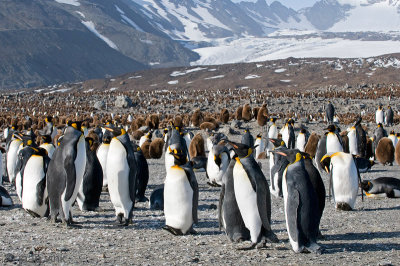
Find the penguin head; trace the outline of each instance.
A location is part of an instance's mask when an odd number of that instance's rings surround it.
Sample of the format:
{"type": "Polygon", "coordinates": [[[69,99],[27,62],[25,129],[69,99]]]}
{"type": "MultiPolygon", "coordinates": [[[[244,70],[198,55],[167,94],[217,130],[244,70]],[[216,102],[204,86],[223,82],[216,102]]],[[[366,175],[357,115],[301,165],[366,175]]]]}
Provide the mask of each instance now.
{"type": "Polygon", "coordinates": [[[302,158],[303,160],[303,154],[299,151],[301,150],[295,149],[281,149],[277,150],[274,150],[271,152],[279,154],[286,157],[290,164],[292,164],[301,160],[302,158]]]}
{"type": "Polygon", "coordinates": [[[82,131],[82,122],[84,121],[68,121],[67,124],[67,126],[73,127],[75,130],[82,131]]]}
{"type": "Polygon", "coordinates": [[[111,132],[115,137],[121,136],[125,134],[126,134],[126,132],[124,128],[120,127],[112,127],[106,126],[105,128],[106,130],[111,132]]]}
{"type": "Polygon", "coordinates": [[[275,148],[282,147],[286,147],[286,146],[285,142],[281,139],[269,138],[269,141],[273,144],[275,148]]]}
{"type": "Polygon", "coordinates": [[[111,141],[113,136],[112,132],[108,130],[105,130],[107,131],[103,134],[102,141],[102,142],[106,144],[110,144],[111,141]]]}
{"type": "Polygon", "coordinates": [[[48,116],[45,118],[45,122],[48,123],[52,123],[52,118],[53,120],[52,116],[48,116]]]}
{"type": "Polygon", "coordinates": [[[394,136],[395,135],[395,131],[393,130],[392,130],[389,132],[391,133],[389,134],[394,136]]]}
{"type": "Polygon", "coordinates": [[[323,166],[325,170],[328,174],[330,173],[330,169],[331,159],[334,154],[327,154],[325,155],[324,155],[320,161],[321,165],[323,166]]]}
{"type": "Polygon", "coordinates": [[[378,123],[377,127],[380,128],[384,127],[383,126],[382,123],[378,123]]]}
{"type": "Polygon", "coordinates": [[[174,164],[177,165],[183,165],[187,163],[187,158],[182,148],[178,145],[172,145],[168,147],[169,154],[173,156],[174,158],[174,164]]]}
{"type": "Polygon", "coordinates": [[[41,137],[43,144],[47,144],[52,142],[51,136],[49,135],[42,135],[41,137]]]}
{"type": "Polygon", "coordinates": [[[270,118],[270,121],[273,123],[277,122],[276,121],[276,119],[277,118],[274,117],[270,118]]]}
{"type": "Polygon", "coordinates": [[[370,191],[370,190],[373,186],[373,185],[370,181],[364,180],[360,182],[359,187],[366,192],[370,191]]]}
{"type": "Polygon", "coordinates": [[[19,134],[14,135],[23,142],[22,143],[23,147],[28,147],[26,146],[33,147],[37,147],[37,146],[33,138],[33,136],[29,135],[19,134]]]}
{"type": "Polygon", "coordinates": [[[325,130],[328,130],[328,132],[335,133],[337,129],[335,125],[333,124],[329,125],[326,129],[325,127],[325,130]]]}
{"type": "Polygon", "coordinates": [[[233,142],[226,140],[224,142],[228,143],[234,151],[237,156],[241,159],[242,158],[246,158],[250,156],[253,152],[253,148],[255,147],[249,147],[248,145],[240,143],[233,142]]]}
{"type": "Polygon", "coordinates": [[[300,133],[305,134],[306,133],[306,129],[305,128],[301,128],[300,131],[300,133]]]}
{"type": "Polygon", "coordinates": [[[256,139],[263,137],[262,136],[262,134],[260,132],[258,135],[257,133],[256,139]]]}

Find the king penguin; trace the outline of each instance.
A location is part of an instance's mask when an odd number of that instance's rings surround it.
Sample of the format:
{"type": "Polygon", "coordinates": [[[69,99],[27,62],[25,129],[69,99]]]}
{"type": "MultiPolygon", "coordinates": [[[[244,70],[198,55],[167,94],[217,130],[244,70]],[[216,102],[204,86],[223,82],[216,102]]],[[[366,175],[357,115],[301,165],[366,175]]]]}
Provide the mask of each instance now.
{"type": "Polygon", "coordinates": [[[101,165],[103,172],[103,187],[108,187],[107,174],[106,168],[107,164],[107,158],[111,140],[112,140],[113,135],[112,135],[111,131],[105,130],[104,134],[103,132],[102,142],[98,148],[96,152],[97,157],[101,165]]]}
{"type": "Polygon", "coordinates": [[[254,144],[255,150],[255,158],[258,159],[259,159],[260,154],[264,152],[265,147],[264,140],[262,137],[262,135],[261,133],[256,136],[256,140],[254,144]]]}
{"type": "Polygon", "coordinates": [[[23,148],[19,151],[17,163],[16,167],[18,172],[16,178],[16,187],[17,193],[21,201],[23,209],[25,209],[28,213],[34,217],[43,217],[48,216],[49,209],[48,208],[48,193],[46,187],[46,174],[50,160],[45,149],[38,147],[31,137],[24,135],[22,138],[23,144],[23,148]]]}
{"type": "Polygon", "coordinates": [[[206,182],[211,186],[221,186],[222,182],[222,178],[229,165],[230,159],[229,151],[225,145],[221,144],[215,144],[212,149],[209,153],[207,161],[206,169],[207,175],[210,181],[206,182]]]}
{"type": "Polygon", "coordinates": [[[339,134],[338,129],[335,125],[331,124],[324,130],[328,130],[323,137],[319,140],[315,157],[315,162],[318,170],[319,170],[321,174],[324,170],[324,169],[321,164],[321,160],[324,155],[328,153],[343,152],[343,145],[341,137],[339,134]]]}
{"type": "Polygon", "coordinates": [[[22,134],[18,132],[15,132],[11,134],[13,135],[10,140],[6,154],[6,169],[8,178],[10,183],[14,184],[17,172],[16,171],[16,165],[18,154],[18,152],[22,143],[22,142],[21,138],[22,134]]]}
{"type": "Polygon", "coordinates": [[[283,197],[282,188],[282,182],[283,174],[286,168],[286,167],[289,163],[285,156],[283,156],[280,154],[273,151],[283,150],[287,149],[285,145],[284,141],[283,141],[279,139],[269,139],[270,142],[274,144],[274,149],[271,153],[270,158],[270,193],[276,197],[283,197]]]}
{"type": "Polygon", "coordinates": [[[99,145],[98,141],[97,141],[91,137],[85,137],[86,145],[86,164],[82,184],[80,187],[77,198],[77,202],[80,210],[85,211],[95,211],[99,206],[100,196],[102,191],[103,179],[103,171],[100,163],[96,155],[96,151],[99,145]]]}
{"type": "Polygon", "coordinates": [[[106,172],[108,183],[108,189],[111,201],[114,207],[117,219],[117,223],[127,226],[132,220],[133,210],[135,203],[136,195],[137,173],[137,164],[134,153],[134,149],[129,137],[125,130],[122,128],[110,127],[106,127],[106,129],[112,132],[114,136],[110,143],[107,159],[106,172]]]}
{"type": "Polygon", "coordinates": [[[301,126],[300,132],[299,133],[297,137],[296,146],[296,148],[303,152],[305,151],[305,145],[306,145],[308,140],[309,134],[305,128],[303,127],[305,126],[301,126]]]}
{"type": "Polygon", "coordinates": [[[328,101],[328,103],[325,110],[327,122],[330,124],[332,124],[334,119],[335,113],[335,109],[332,103],[330,102],[332,101],[328,101]]]}
{"type": "Polygon", "coordinates": [[[253,151],[252,148],[244,144],[228,142],[232,146],[234,151],[237,156],[235,165],[233,169],[233,179],[235,196],[241,214],[246,227],[250,232],[251,246],[244,249],[251,249],[260,245],[264,246],[267,239],[274,243],[278,242],[278,239],[271,229],[271,199],[267,181],[258,164],[251,155],[253,151]]]}
{"type": "Polygon", "coordinates": [[[231,159],[228,168],[223,176],[222,180],[222,184],[219,201],[218,215],[219,223],[219,229],[224,228],[226,234],[229,240],[233,242],[238,242],[250,240],[250,232],[246,227],[239,209],[235,195],[234,187],[233,172],[234,167],[236,163],[235,155],[235,157],[231,159]]]}
{"type": "Polygon", "coordinates": [[[162,228],[175,235],[185,235],[189,233],[194,234],[196,233],[192,226],[198,222],[198,199],[199,195],[198,184],[190,163],[187,164],[187,156],[182,147],[177,147],[170,152],[174,159],[174,164],[175,165],[168,167],[164,185],[164,207],[165,221],[166,225],[162,228]]]}
{"type": "Polygon", "coordinates": [[[324,156],[321,160],[321,162],[324,167],[326,172],[330,174],[329,192],[332,192],[335,203],[336,209],[346,211],[354,209],[355,204],[360,180],[360,176],[354,159],[352,155],[347,153],[341,152],[337,152],[335,153],[329,153],[324,156]]]}
{"type": "MultiPolygon", "coordinates": [[[[270,119],[270,124],[268,130],[268,139],[274,139],[278,138],[278,131],[277,127],[275,123],[277,118],[273,117],[271,118],[270,119]]],[[[268,141],[267,142],[267,153],[268,157],[270,155],[269,153],[274,147],[272,143],[268,141]]]]}
{"type": "Polygon", "coordinates": [[[287,150],[284,152],[277,152],[287,157],[290,164],[287,167],[284,174],[282,183],[285,211],[286,225],[290,242],[293,250],[295,253],[299,253],[309,251],[316,253],[322,253],[323,248],[317,244],[316,240],[317,240],[319,230],[320,216],[317,193],[314,189],[307,171],[305,167],[303,156],[299,150],[295,149],[296,150],[287,150]]]}
{"type": "Polygon", "coordinates": [[[60,215],[62,221],[68,225],[73,224],[71,209],[72,205],[76,199],[84,175],[86,162],[86,151],[84,135],[81,130],[82,121],[68,121],[63,137],[58,147],[53,154],[53,157],[48,166],[47,179],[47,185],[50,207],[50,214],[52,222],[56,222],[57,216],[60,215]]]}
{"type": "Polygon", "coordinates": [[[383,104],[379,104],[378,108],[375,115],[376,120],[376,124],[384,124],[385,121],[384,116],[384,111],[382,105],[383,104]]]}
{"type": "Polygon", "coordinates": [[[385,115],[385,122],[386,126],[393,126],[393,123],[394,113],[390,105],[389,105],[385,115]]]}

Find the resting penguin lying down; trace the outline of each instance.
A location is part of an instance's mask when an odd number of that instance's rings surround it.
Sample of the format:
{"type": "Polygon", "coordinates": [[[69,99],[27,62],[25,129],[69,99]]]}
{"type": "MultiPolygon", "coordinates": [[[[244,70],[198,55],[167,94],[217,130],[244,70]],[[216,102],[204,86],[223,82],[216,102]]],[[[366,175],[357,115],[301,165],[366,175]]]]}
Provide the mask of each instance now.
{"type": "Polygon", "coordinates": [[[389,198],[400,198],[400,179],[398,179],[390,177],[379,177],[379,178],[372,180],[368,181],[366,180],[361,182],[360,187],[364,190],[367,197],[385,197],[385,196],[389,198]]]}

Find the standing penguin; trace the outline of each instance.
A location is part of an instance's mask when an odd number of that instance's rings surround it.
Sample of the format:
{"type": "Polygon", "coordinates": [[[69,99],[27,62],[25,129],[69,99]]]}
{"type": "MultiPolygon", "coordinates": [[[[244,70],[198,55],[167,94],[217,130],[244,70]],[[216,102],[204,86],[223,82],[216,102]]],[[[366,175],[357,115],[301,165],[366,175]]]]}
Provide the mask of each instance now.
{"type": "Polygon", "coordinates": [[[396,135],[393,129],[391,132],[390,130],[390,133],[388,137],[392,142],[394,147],[395,148],[397,144],[398,140],[396,135]]]}
{"type": "Polygon", "coordinates": [[[44,217],[48,215],[48,205],[46,183],[46,174],[50,160],[45,149],[37,147],[37,146],[29,136],[24,135],[22,139],[24,148],[21,149],[18,154],[18,158],[16,167],[18,172],[16,178],[16,187],[17,193],[21,201],[23,207],[28,213],[34,217],[44,217]]]}
{"type": "Polygon", "coordinates": [[[309,251],[316,253],[322,253],[323,248],[317,244],[316,240],[319,232],[319,225],[321,216],[319,208],[318,197],[310,180],[310,177],[305,167],[303,156],[299,150],[287,150],[284,152],[279,152],[283,155],[286,156],[290,164],[287,167],[284,174],[282,183],[285,211],[286,225],[290,241],[293,251],[297,253],[309,251]]]}
{"type": "Polygon", "coordinates": [[[139,141],[139,147],[141,147],[146,141],[150,141],[151,143],[152,133],[150,130],[149,132],[141,137],[139,141]]]}
{"type": "Polygon", "coordinates": [[[305,151],[305,147],[307,143],[309,135],[306,129],[302,126],[299,133],[297,137],[296,146],[296,148],[303,152],[305,151]]]}
{"type": "Polygon", "coordinates": [[[287,144],[287,147],[290,149],[294,149],[295,147],[295,138],[296,140],[294,129],[294,120],[292,119],[291,118],[288,122],[288,126],[289,136],[287,144]]]}
{"type": "Polygon", "coordinates": [[[214,145],[208,156],[206,169],[208,178],[210,179],[210,182],[206,182],[211,186],[221,186],[222,182],[222,178],[229,165],[230,159],[229,151],[225,145],[221,144],[217,144],[215,145],[214,145]]]}
{"type": "Polygon", "coordinates": [[[137,174],[136,201],[139,202],[145,202],[149,200],[145,197],[145,193],[149,179],[149,169],[147,161],[140,147],[135,144],[133,144],[134,153],[135,159],[137,163],[137,174]]]}
{"type": "Polygon", "coordinates": [[[375,115],[376,120],[376,124],[384,124],[385,119],[384,118],[384,111],[382,105],[383,104],[379,104],[378,108],[375,115]]]}
{"type": "Polygon", "coordinates": [[[262,137],[262,135],[261,133],[256,136],[256,140],[254,144],[255,150],[255,158],[258,159],[259,159],[260,154],[264,152],[265,147],[264,140],[262,137]]]}
{"type": "Polygon", "coordinates": [[[289,125],[290,119],[288,119],[285,124],[284,126],[280,131],[281,136],[282,134],[282,139],[285,143],[285,144],[288,148],[289,139],[290,135],[289,137],[289,125]]]}
{"type": "Polygon", "coordinates": [[[102,168],[103,176],[103,182],[102,187],[107,187],[108,186],[107,173],[106,169],[107,165],[107,158],[111,140],[112,140],[113,135],[112,135],[111,131],[106,130],[103,134],[102,141],[96,152],[96,154],[102,168]]]}
{"type": "Polygon", "coordinates": [[[198,216],[197,212],[198,206],[198,193],[199,193],[197,181],[194,173],[190,164],[186,164],[187,160],[185,152],[183,152],[182,147],[178,147],[170,152],[174,159],[174,165],[168,168],[164,186],[164,210],[166,225],[162,228],[175,235],[184,235],[190,233],[196,233],[193,228],[193,224],[198,223],[198,216]]]}
{"type": "Polygon", "coordinates": [[[19,132],[15,132],[11,135],[13,135],[10,140],[6,155],[6,169],[8,178],[10,183],[15,183],[15,178],[17,173],[16,170],[16,165],[18,154],[18,152],[22,143],[21,136],[22,136],[19,132]],[[18,136],[19,138],[16,137],[18,136]]]}
{"type": "Polygon", "coordinates": [[[357,148],[357,153],[360,157],[367,158],[367,135],[361,124],[362,120],[362,118],[363,117],[359,116],[356,121],[354,126],[356,130],[357,148]]]}
{"type": "Polygon", "coordinates": [[[230,162],[227,170],[224,175],[222,180],[222,184],[219,201],[218,215],[219,221],[219,229],[224,228],[226,234],[230,241],[235,242],[250,240],[250,232],[246,227],[239,209],[235,195],[233,175],[233,170],[236,163],[236,155],[230,162]]]}
{"type": "Polygon", "coordinates": [[[332,124],[334,119],[335,113],[335,109],[332,103],[330,102],[332,101],[328,101],[328,103],[325,109],[326,117],[328,124],[332,124]]]}
{"type": "Polygon", "coordinates": [[[383,127],[382,123],[379,123],[377,126],[377,127],[374,132],[373,142],[374,146],[374,153],[376,149],[380,140],[383,138],[388,136],[387,133],[387,132],[383,127]]]}
{"type": "Polygon", "coordinates": [[[235,165],[233,171],[234,191],[238,206],[246,227],[250,232],[250,237],[252,244],[249,248],[254,248],[259,244],[264,245],[267,239],[275,243],[279,241],[271,228],[271,199],[267,181],[258,164],[251,155],[253,151],[252,148],[244,144],[229,142],[237,156],[235,165]]]}
{"type": "Polygon", "coordinates": [[[100,163],[96,155],[96,151],[99,145],[97,141],[90,137],[85,137],[86,145],[86,164],[82,184],[80,187],[77,198],[77,202],[79,207],[81,211],[95,211],[99,206],[99,202],[103,184],[103,171],[100,163]]]}
{"type": "MultiPolygon", "coordinates": [[[[271,152],[270,159],[270,192],[276,197],[283,197],[282,188],[282,182],[283,174],[286,168],[289,163],[285,156],[283,156],[280,154],[275,152],[271,152]]],[[[273,151],[285,150],[287,149],[284,142],[282,140],[278,139],[271,139],[269,140],[275,147],[273,151]]]]}
{"type": "Polygon", "coordinates": [[[392,109],[390,105],[389,105],[385,115],[385,121],[386,126],[393,126],[393,120],[394,114],[392,109]]]}
{"type": "Polygon", "coordinates": [[[106,173],[108,181],[108,189],[110,194],[110,198],[115,210],[118,224],[122,224],[126,226],[132,221],[132,214],[135,203],[136,195],[137,173],[137,164],[134,153],[134,149],[127,133],[123,128],[111,127],[106,127],[106,129],[112,132],[114,136],[110,143],[109,151],[107,156],[106,173]]]}
{"type": "Polygon", "coordinates": [[[356,164],[352,155],[347,153],[340,152],[326,154],[321,160],[321,162],[328,175],[330,173],[329,192],[332,192],[334,200],[336,205],[336,209],[346,211],[354,209],[360,178],[358,170],[356,164]]]}
{"type": "Polygon", "coordinates": [[[349,153],[353,155],[358,155],[358,145],[356,129],[353,125],[348,131],[347,138],[348,136],[349,153]]]}
{"type": "Polygon", "coordinates": [[[338,129],[335,125],[331,124],[324,130],[328,130],[328,132],[319,140],[315,157],[315,161],[317,168],[320,172],[321,173],[324,169],[321,164],[321,160],[324,155],[328,153],[343,152],[343,145],[341,136],[339,134],[338,129]]]}
{"type": "Polygon", "coordinates": [[[53,157],[48,166],[47,179],[47,185],[50,207],[50,214],[52,222],[56,222],[57,216],[60,215],[63,222],[70,226],[73,223],[71,209],[72,205],[76,199],[84,175],[86,163],[86,151],[84,135],[81,130],[82,121],[68,121],[63,137],[58,147],[53,154],[53,157]]]}

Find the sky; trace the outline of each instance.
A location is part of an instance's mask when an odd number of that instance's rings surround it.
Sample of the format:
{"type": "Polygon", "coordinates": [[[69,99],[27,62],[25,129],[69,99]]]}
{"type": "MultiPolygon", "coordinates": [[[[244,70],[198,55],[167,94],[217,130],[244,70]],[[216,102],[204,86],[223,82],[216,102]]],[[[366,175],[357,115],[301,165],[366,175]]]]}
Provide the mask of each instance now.
{"type": "MultiPolygon", "coordinates": [[[[285,6],[293,8],[294,10],[298,10],[304,7],[309,7],[313,5],[318,0],[277,0],[280,2],[285,6]]],[[[231,0],[234,2],[239,2],[244,1],[255,2],[258,0],[231,0]]],[[[267,3],[270,4],[276,0],[267,0],[267,3]]]]}

